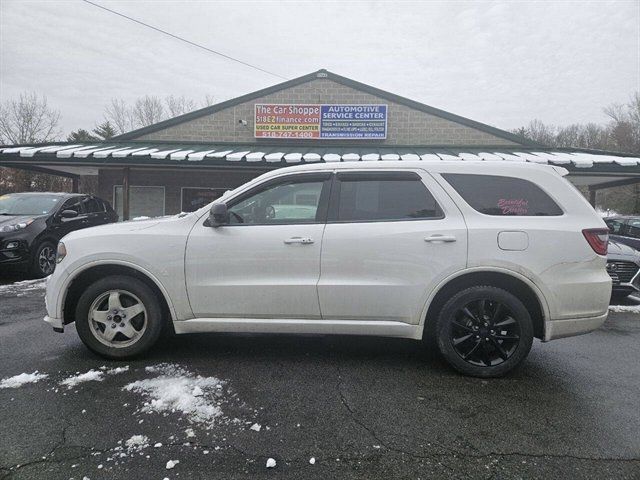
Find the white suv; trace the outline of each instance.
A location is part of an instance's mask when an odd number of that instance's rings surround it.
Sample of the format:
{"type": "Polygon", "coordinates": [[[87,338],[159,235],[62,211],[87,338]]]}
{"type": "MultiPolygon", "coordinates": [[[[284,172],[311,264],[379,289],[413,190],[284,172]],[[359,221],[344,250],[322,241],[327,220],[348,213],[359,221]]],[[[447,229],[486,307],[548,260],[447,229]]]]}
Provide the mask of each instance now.
{"type": "Polygon", "coordinates": [[[241,332],[371,335],[417,339],[437,348],[454,368],[466,374],[485,377],[500,376],[518,365],[528,354],[534,336],[544,341],[589,332],[604,324],[612,283],[606,271],[607,227],[581,195],[563,176],[567,171],[558,167],[500,162],[392,162],[308,164],[271,171],[225,195],[208,208],[167,218],[122,223],[72,232],[59,244],[57,269],[47,284],[47,320],[57,332],[74,320],[80,338],[94,353],[120,360],[151,348],[165,328],[176,333],[241,332]]]}

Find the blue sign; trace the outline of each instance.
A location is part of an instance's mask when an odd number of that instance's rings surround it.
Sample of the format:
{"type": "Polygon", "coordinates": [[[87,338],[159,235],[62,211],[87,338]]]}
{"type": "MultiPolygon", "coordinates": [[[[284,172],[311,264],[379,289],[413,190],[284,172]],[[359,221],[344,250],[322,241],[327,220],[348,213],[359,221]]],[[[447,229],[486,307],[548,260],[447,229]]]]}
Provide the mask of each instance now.
{"type": "Polygon", "coordinates": [[[321,104],[320,133],[319,138],[330,139],[386,139],[387,127],[387,105],[329,105],[321,104]]]}

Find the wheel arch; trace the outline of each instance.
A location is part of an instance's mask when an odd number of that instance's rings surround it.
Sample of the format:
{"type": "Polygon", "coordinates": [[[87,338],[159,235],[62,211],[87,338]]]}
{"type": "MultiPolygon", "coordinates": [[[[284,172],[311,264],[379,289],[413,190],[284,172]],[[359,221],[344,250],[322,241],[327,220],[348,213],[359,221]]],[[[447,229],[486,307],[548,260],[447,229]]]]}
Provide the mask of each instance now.
{"type": "Polygon", "coordinates": [[[423,324],[422,334],[428,338],[435,339],[435,321],[440,310],[450,296],[461,290],[472,286],[485,285],[501,288],[517,296],[526,306],[532,316],[535,338],[545,339],[545,323],[549,316],[549,309],[543,294],[537,286],[526,277],[513,271],[495,268],[497,269],[482,269],[464,270],[444,280],[434,291],[428,301],[422,316],[423,324]]]}
{"type": "Polygon", "coordinates": [[[176,316],[175,310],[173,305],[167,292],[160,282],[150,273],[136,266],[122,262],[105,262],[89,264],[84,268],[73,273],[67,280],[67,284],[62,304],[63,323],[68,324],[73,322],[78,299],[86,287],[98,279],[106,276],[115,275],[126,275],[140,280],[152,289],[159,299],[163,313],[171,325],[176,316]]]}

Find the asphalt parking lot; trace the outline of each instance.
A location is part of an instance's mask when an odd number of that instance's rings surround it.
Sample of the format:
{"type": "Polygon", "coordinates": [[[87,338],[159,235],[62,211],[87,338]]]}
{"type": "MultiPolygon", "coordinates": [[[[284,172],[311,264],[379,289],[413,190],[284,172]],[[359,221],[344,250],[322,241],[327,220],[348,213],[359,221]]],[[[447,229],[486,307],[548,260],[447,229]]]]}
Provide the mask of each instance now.
{"type": "Polygon", "coordinates": [[[291,337],[212,335],[183,336],[166,340],[146,358],[129,362],[108,362],[86,351],[71,326],[64,334],[55,334],[44,322],[43,286],[37,283],[18,287],[0,286],[0,381],[26,372],[39,381],[12,388],[0,388],[0,479],[127,479],[346,478],[594,478],[640,478],[640,312],[612,313],[604,328],[589,335],[543,344],[536,342],[524,367],[505,379],[485,380],[461,377],[413,341],[346,337],[291,337]],[[276,461],[275,468],[265,468],[269,457],[276,461]]]}

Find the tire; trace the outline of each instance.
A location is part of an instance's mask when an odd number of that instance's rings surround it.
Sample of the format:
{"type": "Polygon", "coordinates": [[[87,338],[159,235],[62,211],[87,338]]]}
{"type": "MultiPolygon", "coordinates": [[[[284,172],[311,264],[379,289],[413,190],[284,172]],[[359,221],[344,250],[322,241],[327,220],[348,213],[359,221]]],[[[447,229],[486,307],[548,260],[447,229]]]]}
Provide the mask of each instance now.
{"type": "Polygon", "coordinates": [[[128,359],[142,354],[155,344],[163,331],[164,320],[160,303],[152,289],[143,282],[135,278],[127,276],[109,276],[93,283],[83,292],[77,303],[75,321],[77,331],[81,340],[92,351],[108,359],[128,359]]]}
{"type": "Polygon", "coordinates": [[[527,356],[531,348],[533,340],[533,323],[528,310],[519,298],[509,292],[493,286],[476,286],[460,291],[447,301],[439,313],[436,325],[436,332],[438,347],[445,360],[456,370],[466,375],[485,378],[503,376],[518,366],[527,356]]]}
{"type": "Polygon", "coordinates": [[[45,241],[38,245],[31,260],[30,275],[36,278],[42,278],[51,275],[55,269],[56,263],[56,258],[57,246],[51,242],[45,241]]]}

